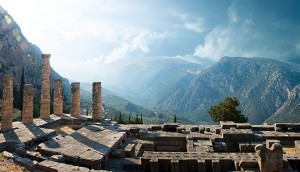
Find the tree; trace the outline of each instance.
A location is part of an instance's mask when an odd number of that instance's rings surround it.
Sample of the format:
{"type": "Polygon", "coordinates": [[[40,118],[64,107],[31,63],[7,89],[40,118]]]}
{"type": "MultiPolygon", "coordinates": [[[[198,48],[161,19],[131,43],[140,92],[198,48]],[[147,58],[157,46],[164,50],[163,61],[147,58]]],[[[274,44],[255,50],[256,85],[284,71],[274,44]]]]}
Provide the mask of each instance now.
{"type": "Polygon", "coordinates": [[[176,113],[173,118],[173,123],[177,123],[177,120],[176,113]]]}
{"type": "Polygon", "coordinates": [[[140,114],[140,124],[143,124],[143,121],[142,114],[140,114]]]}
{"type": "Polygon", "coordinates": [[[227,121],[233,121],[239,123],[247,122],[248,119],[242,115],[240,110],[237,109],[238,105],[239,107],[239,102],[237,98],[235,97],[226,97],[224,101],[225,102],[220,102],[219,105],[213,106],[210,109],[208,113],[209,113],[211,117],[214,122],[227,121]]]}

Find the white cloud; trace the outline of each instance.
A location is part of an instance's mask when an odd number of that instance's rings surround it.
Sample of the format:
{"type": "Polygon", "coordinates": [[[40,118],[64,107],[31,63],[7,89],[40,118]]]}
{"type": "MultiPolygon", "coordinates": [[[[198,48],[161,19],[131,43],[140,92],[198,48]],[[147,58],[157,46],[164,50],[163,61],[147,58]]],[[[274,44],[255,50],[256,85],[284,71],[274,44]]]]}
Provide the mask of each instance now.
{"type": "Polygon", "coordinates": [[[164,38],[168,34],[164,33],[160,33],[147,31],[144,31],[134,36],[130,41],[122,43],[122,45],[121,46],[114,49],[111,53],[107,55],[104,61],[104,63],[110,63],[121,59],[128,58],[131,52],[137,51],[138,50],[144,53],[148,53],[150,50],[150,48],[149,47],[151,43],[157,40],[164,38]]]}
{"type": "Polygon", "coordinates": [[[205,19],[201,17],[195,16],[189,15],[191,14],[184,13],[180,13],[173,11],[168,12],[173,16],[179,19],[182,23],[182,27],[188,30],[195,31],[193,32],[201,33],[205,31],[205,25],[204,27],[205,21],[205,19]]]}

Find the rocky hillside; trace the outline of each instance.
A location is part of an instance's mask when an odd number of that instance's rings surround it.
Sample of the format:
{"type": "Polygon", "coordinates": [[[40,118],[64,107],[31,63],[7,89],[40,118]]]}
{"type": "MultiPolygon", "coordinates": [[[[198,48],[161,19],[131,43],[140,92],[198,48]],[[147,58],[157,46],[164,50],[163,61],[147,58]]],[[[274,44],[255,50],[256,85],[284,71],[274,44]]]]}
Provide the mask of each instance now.
{"type": "Polygon", "coordinates": [[[99,78],[105,83],[105,86],[121,97],[123,97],[133,102],[133,103],[153,108],[159,101],[166,98],[170,94],[174,92],[177,86],[186,86],[185,84],[191,81],[191,79],[199,73],[205,66],[200,64],[192,63],[182,59],[177,58],[163,57],[151,57],[147,58],[130,58],[119,61],[113,63],[107,64],[100,70],[99,78]],[[109,70],[109,73],[105,72],[109,70]]]}
{"type": "MultiPolygon", "coordinates": [[[[198,77],[191,81],[187,87],[183,88],[179,88],[168,98],[162,102],[162,108],[170,109],[176,112],[184,112],[183,114],[199,121],[208,121],[209,123],[208,111],[211,105],[217,104],[227,96],[237,96],[240,101],[240,108],[244,115],[248,117],[250,122],[255,123],[261,123],[273,115],[278,110],[281,108],[283,110],[277,112],[277,116],[283,116],[288,109],[292,115],[298,116],[300,111],[291,110],[298,106],[299,91],[296,87],[300,81],[300,69],[299,65],[289,63],[285,63],[273,60],[261,58],[243,58],[223,57],[220,61],[201,73],[198,77]]],[[[276,122],[276,118],[274,115],[274,119],[276,122]]]]}
{"type": "MultiPolygon", "coordinates": [[[[20,28],[10,15],[0,6],[0,22],[1,20],[0,29],[0,82],[4,74],[10,74],[14,79],[14,99],[18,101],[18,96],[21,79],[22,72],[22,68],[24,69],[25,79],[25,83],[29,84],[33,84],[35,96],[34,95],[36,105],[39,101],[40,97],[41,70],[42,59],[41,58],[41,51],[38,47],[31,43],[26,39],[22,33],[20,28]]],[[[69,105],[70,91],[70,85],[67,79],[66,79],[61,76],[51,68],[51,82],[53,87],[54,78],[59,78],[63,80],[63,94],[65,105],[65,110],[68,110],[69,105]]]]}

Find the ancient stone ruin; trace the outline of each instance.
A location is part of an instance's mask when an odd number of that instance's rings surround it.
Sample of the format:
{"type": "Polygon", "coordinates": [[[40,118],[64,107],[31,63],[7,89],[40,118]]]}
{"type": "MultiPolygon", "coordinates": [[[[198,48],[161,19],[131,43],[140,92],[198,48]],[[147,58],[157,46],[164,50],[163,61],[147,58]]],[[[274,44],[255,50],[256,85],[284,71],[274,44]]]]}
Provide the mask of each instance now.
{"type": "Polygon", "coordinates": [[[42,67],[42,73],[41,90],[40,109],[40,117],[43,119],[48,119],[50,116],[50,56],[52,55],[48,54],[42,54],[42,60],[43,58],[42,67]]]}
{"type": "MultiPolygon", "coordinates": [[[[279,171],[300,171],[300,123],[285,123],[254,125],[247,123],[222,122],[218,125],[189,125],[174,123],[168,123],[161,125],[148,125],[144,124],[132,125],[121,125],[109,119],[104,119],[102,114],[101,83],[97,82],[93,83],[92,98],[93,111],[91,116],[80,116],[80,83],[72,83],[71,97],[71,114],[64,114],[62,109],[61,80],[54,80],[54,114],[46,114],[51,111],[46,108],[50,99],[48,95],[50,83],[45,81],[49,78],[48,70],[43,70],[42,89],[43,107],[40,118],[32,119],[33,87],[27,83],[24,88],[24,102],[22,122],[12,122],[13,86],[12,78],[7,75],[3,78],[2,108],[0,142],[0,150],[1,154],[19,164],[30,171],[94,171],[125,171],[176,172],[181,171],[185,172],[196,171],[218,172],[229,171],[264,171],[268,172],[279,171]]],[[[50,55],[42,55],[44,65],[48,67],[50,55]]]]}

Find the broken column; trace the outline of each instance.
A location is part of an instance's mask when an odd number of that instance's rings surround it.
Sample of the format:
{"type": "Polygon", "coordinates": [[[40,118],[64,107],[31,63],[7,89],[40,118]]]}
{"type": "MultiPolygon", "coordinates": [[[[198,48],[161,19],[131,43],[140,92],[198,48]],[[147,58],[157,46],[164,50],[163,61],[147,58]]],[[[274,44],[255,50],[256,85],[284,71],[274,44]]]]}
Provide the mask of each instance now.
{"type": "Polygon", "coordinates": [[[50,118],[50,56],[52,55],[48,54],[42,54],[41,56],[43,60],[42,65],[42,76],[41,91],[40,110],[40,116],[43,120],[44,119],[50,118]]]}
{"type": "Polygon", "coordinates": [[[71,84],[71,116],[76,117],[80,117],[80,83],[78,82],[74,82],[72,83],[71,84]]]}
{"type": "Polygon", "coordinates": [[[63,107],[62,90],[62,80],[60,79],[55,79],[54,86],[54,108],[53,106],[54,114],[57,115],[62,115],[63,113],[63,107]]]}
{"type": "Polygon", "coordinates": [[[3,90],[2,95],[2,108],[1,125],[1,129],[11,129],[13,126],[13,78],[6,74],[3,76],[2,85],[3,90]]]}
{"type": "Polygon", "coordinates": [[[94,119],[99,118],[103,117],[102,116],[102,107],[101,90],[101,82],[94,82],[93,85],[92,92],[93,90],[92,101],[92,116],[94,119]]]}
{"type": "Polygon", "coordinates": [[[263,144],[259,144],[255,146],[255,150],[258,156],[258,162],[260,170],[261,171],[271,172],[275,171],[279,172],[283,172],[283,150],[282,146],[278,143],[274,143],[270,149],[266,148],[263,144]]]}
{"type": "Polygon", "coordinates": [[[26,84],[24,85],[23,96],[23,100],[22,117],[22,122],[25,124],[32,123],[33,121],[33,88],[31,84],[26,84]]]}

